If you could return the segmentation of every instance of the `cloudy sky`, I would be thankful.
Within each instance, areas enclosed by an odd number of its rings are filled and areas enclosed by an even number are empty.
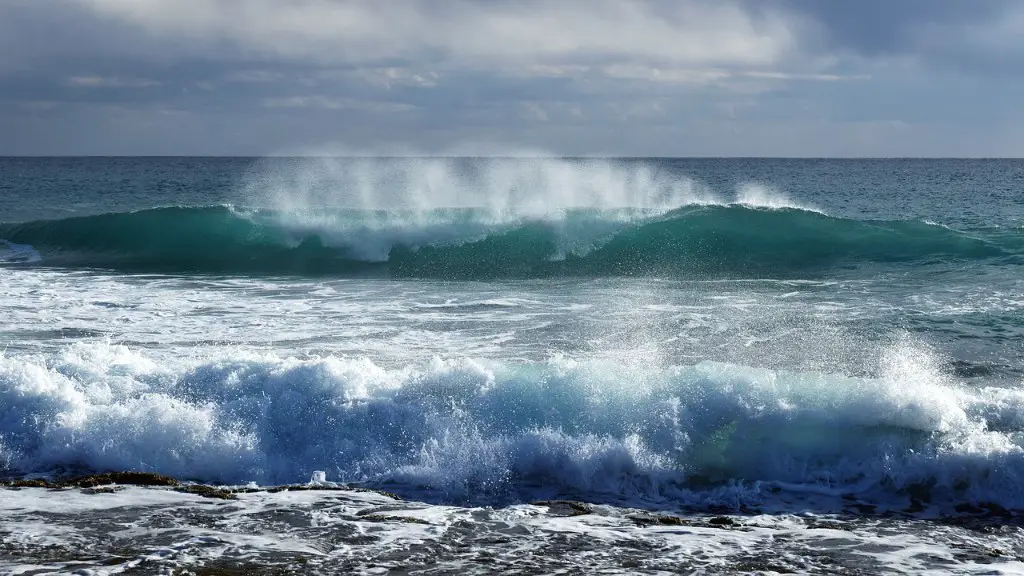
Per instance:
[[[256,155],[319,151],[355,153],[503,153],[527,151],[575,155],[737,156],[1024,156],[1024,0],[0,0],[0,154],[85,154]]]

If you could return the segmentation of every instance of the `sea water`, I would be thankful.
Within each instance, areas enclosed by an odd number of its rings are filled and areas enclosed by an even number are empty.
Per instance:
[[[301,572],[427,570],[432,573],[516,570],[611,572],[730,571],[1004,573],[1024,571],[1024,534],[1015,515],[1024,502],[1024,160],[791,160],[775,159],[321,158],[156,158],[0,159],[0,470],[7,479],[128,470],[166,474],[185,482],[251,487],[231,502],[143,487],[111,493],[0,489],[0,563],[26,574],[36,570],[148,573],[205,567],[269,566]],[[319,487],[344,484],[393,494],[339,490],[268,492],[252,488],[310,482]]]

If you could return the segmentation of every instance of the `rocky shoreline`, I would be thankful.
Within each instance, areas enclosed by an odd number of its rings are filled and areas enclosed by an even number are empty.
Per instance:
[[[109,493],[126,486],[167,488],[177,492],[193,494],[204,497],[227,500],[236,499],[238,494],[263,492],[272,493],[288,491],[328,490],[358,492],[371,492],[383,495],[396,500],[402,500],[398,495],[389,492],[342,484],[324,483],[295,484],[261,487],[230,487],[184,482],[172,477],[153,473],[135,472],[127,471],[85,475],[54,479],[35,478],[0,481],[0,487],[12,489],[37,488],[56,490],[79,489],[88,490],[92,493]]]
[[[1013,568],[1024,564],[1020,546],[1024,515],[993,507],[957,507],[956,516],[919,516],[900,510],[883,510],[853,501],[844,513],[822,514],[794,509],[777,512],[709,506],[651,510],[567,499],[537,500],[526,506],[468,508],[427,504],[383,491],[327,481],[316,474],[310,483],[261,487],[204,485],[153,473],[113,472],[0,480],[0,495],[7,494],[6,525],[0,527],[0,566],[16,566],[25,574],[116,569],[130,575],[164,572],[199,575],[345,573],[390,570],[413,572],[416,565],[436,574],[491,573],[495,571],[549,572],[559,568],[580,573],[600,565],[620,573],[657,573],[688,567],[716,574],[761,572],[840,574],[880,573],[884,565],[878,553],[919,547],[915,562],[935,569],[995,564]],[[201,497],[196,499],[171,497],[172,492]]]
[[[121,471],[48,478],[10,478],[0,481],[0,488],[15,489],[36,488],[54,490],[80,489],[91,494],[116,492],[128,486],[166,489],[213,499],[235,500],[239,494],[265,493],[271,494],[288,491],[331,491],[368,492],[382,495],[399,502],[404,499],[392,492],[347,484],[314,480],[308,483],[265,486],[221,486],[180,480],[170,476],[145,472]],[[1008,509],[996,503],[964,501],[950,504],[944,513],[928,515],[927,520],[962,525],[973,522],[1024,525],[1024,510]],[[908,496],[909,506],[899,510],[881,509],[874,504],[860,501],[853,495],[844,496],[843,515],[883,518],[917,518],[932,509],[930,494],[923,490],[910,490]],[[709,515],[723,518],[761,515],[765,511],[745,505],[735,508],[713,504],[705,506],[684,505],[678,508],[678,515],[665,515],[652,512],[636,519],[639,525],[684,525],[690,522],[684,518]],[[600,503],[561,499],[529,503],[549,507],[554,515],[574,516],[592,514]],[[727,527],[735,523],[711,522],[708,526]]]

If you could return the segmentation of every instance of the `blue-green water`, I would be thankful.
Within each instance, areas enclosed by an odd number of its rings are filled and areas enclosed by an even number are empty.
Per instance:
[[[322,573],[357,571],[641,573],[785,571],[804,573],[1009,573],[1023,569],[1024,451],[1024,160],[316,159],[92,158],[88,159],[0,159],[0,477],[131,469],[258,490],[223,502],[154,489],[109,493],[0,489],[0,564],[19,572],[90,570],[135,573],[220,567]],[[260,492],[256,487],[311,480],[318,487],[350,482],[399,494],[405,503],[371,492]],[[531,503],[558,497],[600,504]],[[657,519],[638,508],[686,517]]]
[[[12,473],[43,472],[60,466],[151,470],[207,481],[236,483],[305,481],[313,471],[445,501],[509,502],[533,491],[593,499],[623,497],[649,501],[769,497],[768,486],[858,492],[877,502],[903,497],[907,486],[926,483],[939,504],[981,499],[1021,508],[1024,456],[1024,162],[1016,160],[532,159],[89,159],[0,159],[0,308],[5,320],[0,328],[0,464]]]

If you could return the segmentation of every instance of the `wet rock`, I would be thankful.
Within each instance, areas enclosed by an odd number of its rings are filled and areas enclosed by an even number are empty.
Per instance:
[[[375,493],[397,501],[403,500],[398,495],[380,490],[342,484],[304,484],[262,487],[221,487],[202,484],[186,484],[172,477],[153,473],[135,472],[111,472],[107,473],[81,475],[57,480],[37,479],[17,479],[0,481],[0,486],[12,489],[42,488],[54,490],[73,489],[82,489],[85,494],[105,494],[119,491],[125,486],[170,488],[178,492],[198,495],[207,498],[230,500],[237,499],[237,494],[246,494],[259,492],[272,493],[294,490],[313,490]]]
[[[722,516],[718,516],[710,519],[708,523],[714,526],[726,527],[730,526],[734,526],[738,523],[732,519],[728,517]]]
[[[236,494],[231,491],[206,485],[188,485],[174,488],[178,492],[192,494],[207,498],[221,499],[226,500],[232,500],[237,499]]]
[[[694,523],[677,516],[660,515],[632,515],[627,518],[639,526],[646,527],[655,525],[670,526],[692,526]]]
[[[14,488],[58,488],[58,486],[50,483],[51,482],[41,479],[33,479],[29,480],[15,480],[4,484],[4,486]]]
[[[389,505],[387,506],[378,506],[360,510],[355,512],[355,516],[379,515],[390,512],[399,512],[410,509],[401,505]]]
[[[5,483],[2,485],[15,488],[44,488],[55,489],[78,488],[92,488],[113,484],[143,486],[177,486],[181,484],[174,478],[157,474],[134,472],[111,472],[113,473],[96,474],[52,481],[43,479],[20,479]]]
[[[360,520],[372,522],[396,522],[410,524],[414,524],[429,525],[430,523],[424,520],[418,518],[398,516],[390,516],[378,514],[368,514],[360,517]]]
[[[158,486],[171,487],[180,485],[179,481],[172,477],[152,473],[130,472],[115,472],[111,473],[98,474],[75,478],[60,482],[64,487],[93,488],[97,486],[116,484],[140,486]]]
[[[831,521],[820,521],[813,520],[806,522],[805,527],[810,530],[820,529],[827,530],[831,530],[852,531],[854,527],[846,525],[839,522]]]
[[[554,501],[541,501],[532,503],[532,505],[548,507],[550,512],[555,515],[562,516],[576,516],[592,514],[594,510],[593,506],[584,502],[556,500]]]
[[[118,486],[103,486],[105,487],[89,488],[82,489],[82,493],[90,495],[103,494],[110,494],[122,491],[125,488]]]
[[[333,485],[329,484],[295,484],[291,485],[285,485],[251,488],[243,488],[235,490],[236,493],[255,493],[259,492],[272,493],[277,493],[287,491],[341,491],[367,493],[375,493],[395,500],[402,501],[401,497],[393,493],[381,490],[338,484]]]

